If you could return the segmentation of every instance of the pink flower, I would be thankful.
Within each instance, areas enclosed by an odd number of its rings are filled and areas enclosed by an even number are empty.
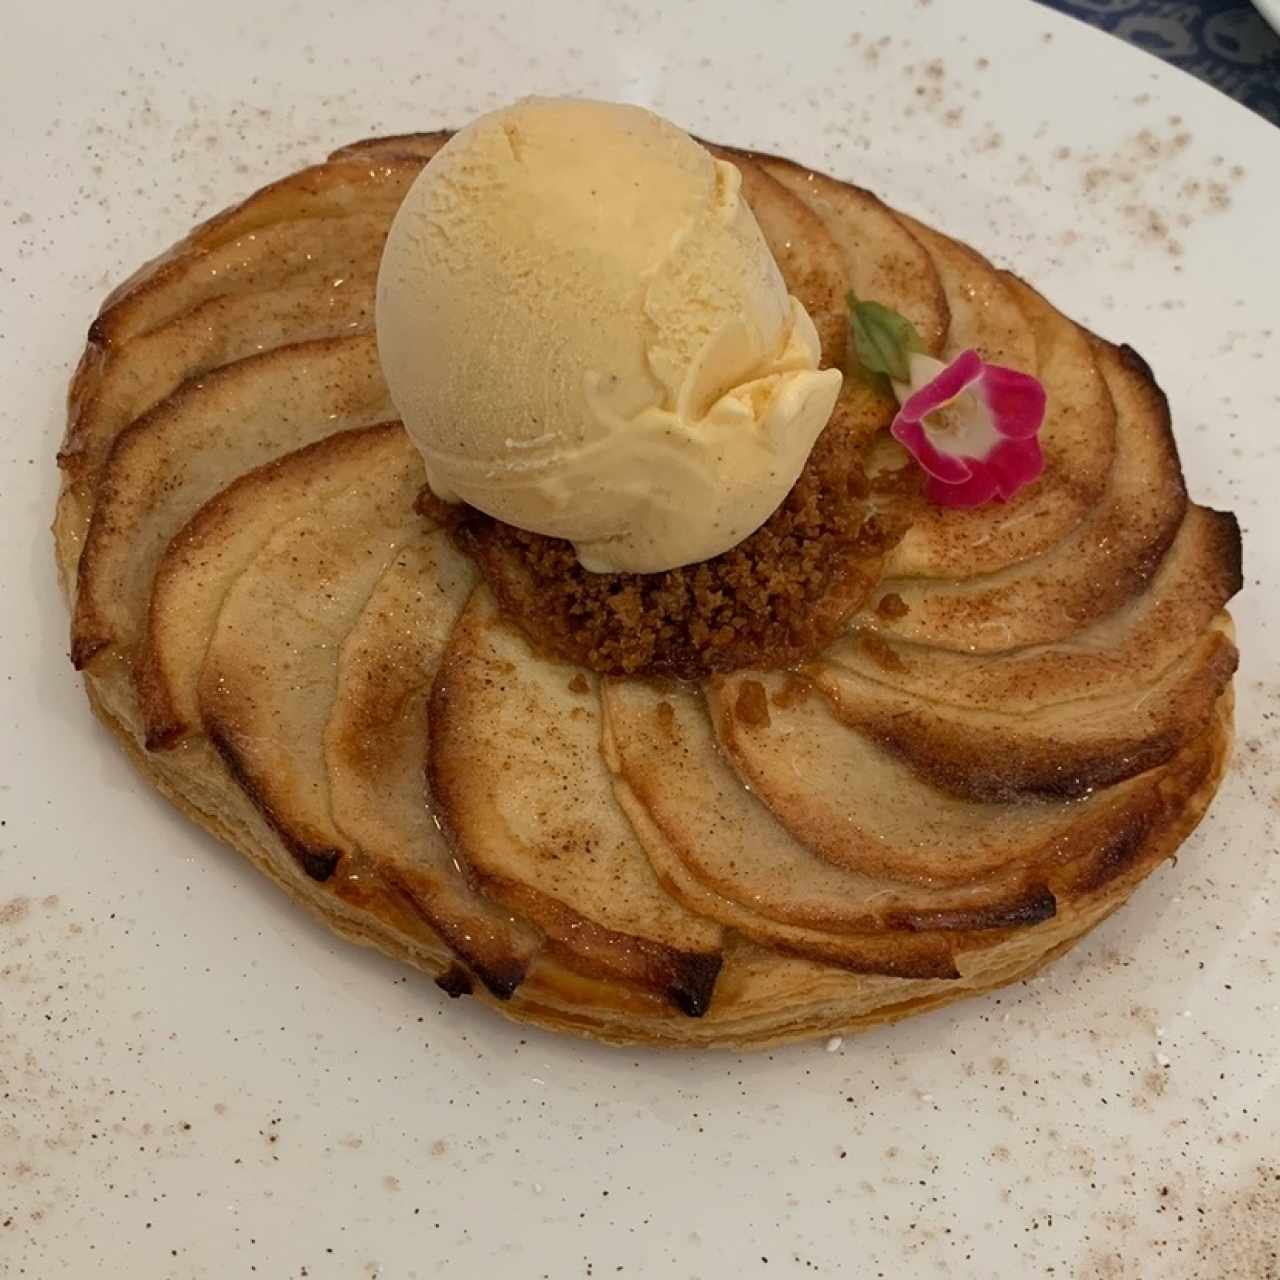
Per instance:
[[[965,350],[947,364],[917,352],[909,355],[910,383],[894,383],[901,404],[890,431],[928,473],[926,493],[929,500],[941,506],[972,507],[994,499],[1005,500],[1040,476],[1044,466],[1038,435],[1044,419],[1046,403],[1045,389],[1035,378],[1012,369],[984,362],[975,350]]]

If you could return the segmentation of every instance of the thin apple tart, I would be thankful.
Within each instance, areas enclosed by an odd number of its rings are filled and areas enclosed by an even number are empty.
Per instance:
[[[371,304],[384,239],[404,193],[447,133],[357,142],[205,223],[108,297],[72,383],[55,532],[59,573],[72,609],[71,651],[94,709],[161,792],[345,937],[377,948],[517,1019],[614,1043],[752,1047],[852,1031],[988,990],[1036,972],[1110,914],[1190,834],[1212,799],[1229,755],[1235,650],[1226,605],[1242,581],[1236,521],[1188,500],[1164,398],[1142,358],[1071,323],[1027,284],[854,186],[769,156],[726,150],[788,288],[813,317],[825,367],[848,364],[852,295],[909,319],[923,357],[943,361],[963,350],[1038,379],[1046,394],[1042,476],[1005,500],[949,509],[930,502],[907,452],[888,432],[899,406],[884,380],[849,374],[833,417],[792,494],[756,534],[712,561],[655,574],[587,574],[559,542],[432,499],[420,455],[398,421],[379,364]]]

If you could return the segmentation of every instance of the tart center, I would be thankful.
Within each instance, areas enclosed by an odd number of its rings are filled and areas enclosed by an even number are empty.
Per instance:
[[[873,481],[867,453],[892,422],[897,406],[888,383],[842,377],[848,339],[846,267],[803,202],[746,155],[715,154],[669,123],[639,108],[569,100],[528,100],[486,116],[452,138],[427,165],[395,217],[379,272],[377,325],[380,357],[394,402],[425,461],[429,488],[422,501],[478,565],[502,608],[540,646],[603,674],[696,677],[743,668],[793,665],[817,653],[864,601],[906,522],[903,498],[915,487],[898,476]]]
[[[868,476],[866,422],[858,423],[855,405],[843,401],[792,490],[763,526],[729,551],[704,562],[652,574],[590,573],[579,563],[571,543],[508,525],[469,507],[446,509],[425,492],[419,503],[435,518],[451,519],[456,542],[475,561],[503,610],[540,647],[607,675],[656,675],[690,679],[746,668],[767,669],[800,664],[826,646],[865,602],[880,576],[885,556],[906,530],[920,485],[915,467]]]

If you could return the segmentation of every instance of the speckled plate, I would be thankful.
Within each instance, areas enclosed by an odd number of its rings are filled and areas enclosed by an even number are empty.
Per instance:
[[[418,1277],[1027,1276],[1250,1280],[1274,1273],[1280,1202],[1279,658],[1280,400],[1275,301],[1280,275],[1280,132],[1211,90],[1120,43],[1022,0],[672,5],[662,17],[627,4],[540,3],[535,21],[497,3],[269,5],[233,0],[199,6],[74,1],[14,8],[0,54],[0,571],[0,1275],[39,1277]],[[853,1041],[754,1057],[633,1055],[523,1031],[327,934],[146,788],[92,719],[63,651],[66,626],[47,539],[65,380],[97,303],[108,285],[229,199],[356,136],[457,123],[513,94],[573,90],[648,102],[701,134],[803,158],[869,186],[1025,274],[1074,315],[1147,354],[1170,393],[1190,483],[1198,499],[1237,510],[1247,531],[1248,589],[1236,606],[1242,650],[1237,761],[1205,826],[1126,909],[1038,981]]]

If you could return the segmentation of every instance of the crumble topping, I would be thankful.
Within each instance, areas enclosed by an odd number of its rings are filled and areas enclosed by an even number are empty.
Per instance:
[[[905,531],[919,488],[919,473],[913,465],[868,479],[863,460],[874,433],[842,421],[838,410],[788,496],[769,520],[739,545],[711,560],[656,574],[590,573],[581,567],[569,542],[514,528],[466,506],[449,510],[456,543],[474,560],[505,613],[540,647],[605,675],[650,675],[692,679],[745,668],[771,669],[798,664],[825,646],[873,591],[885,555]],[[443,514],[428,492],[419,506]]]

